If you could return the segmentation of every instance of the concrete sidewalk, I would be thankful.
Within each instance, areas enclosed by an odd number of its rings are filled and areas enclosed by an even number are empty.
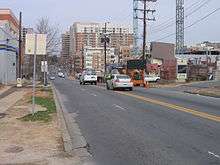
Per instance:
[[[13,87],[11,86],[3,86],[3,88],[0,88],[0,96],[11,88]]]
[[[2,98],[0,98],[0,113],[4,113],[6,112],[8,108],[12,107],[16,102],[23,98],[23,97],[26,93],[26,92],[22,90],[23,91],[15,91],[8,95]],[[3,94],[8,91],[6,90],[5,92],[1,94],[1,95],[5,95]]]

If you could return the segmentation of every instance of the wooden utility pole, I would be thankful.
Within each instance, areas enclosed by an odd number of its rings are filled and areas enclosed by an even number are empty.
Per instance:
[[[143,57],[142,56],[143,60],[144,61],[145,61],[146,49],[146,12],[147,0],[144,0],[144,8],[143,13],[144,11],[143,22],[143,55],[142,53]]]
[[[107,61],[106,63],[107,59],[106,61],[107,51],[107,35],[106,37],[107,29],[107,23],[105,23],[105,30],[104,34],[105,32],[104,37],[104,61],[105,71],[104,69],[106,75],[106,69],[107,71],[106,67],[107,63],[106,65]]]
[[[145,60],[146,60],[146,31],[147,21],[155,21],[155,19],[154,15],[153,15],[156,11],[157,10],[147,9],[147,3],[152,2],[153,2],[153,3],[157,1],[158,0],[137,0],[135,1],[139,1],[143,2],[143,6],[144,5],[142,9],[134,9],[137,11],[143,12],[143,17],[136,17],[136,19],[139,19],[143,21],[143,46],[142,59]],[[152,15],[152,17],[150,18],[146,15],[149,13],[151,13]]]
[[[19,56],[18,54],[19,58],[19,62],[18,60],[19,64],[18,71],[19,69],[18,73],[18,77],[21,78],[22,78],[22,12],[20,12],[19,17]]]

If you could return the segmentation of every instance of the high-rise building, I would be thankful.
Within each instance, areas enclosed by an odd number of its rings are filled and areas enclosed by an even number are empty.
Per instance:
[[[107,35],[110,39],[110,43],[107,46],[111,48],[115,48],[120,45],[123,46],[131,46],[133,43],[133,35],[132,28],[130,28],[126,26],[112,24],[108,23],[105,30],[105,24],[97,23],[85,23],[75,22],[70,28],[70,54],[72,55],[76,55],[77,53],[82,51],[84,46],[97,47],[102,47],[104,43],[101,43],[101,39],[106,29]]]
[[[61,58],[62,62],[67,63],[70,59],[69,48],[70,50],[70,36],[69,32],[65,32],[67,33],[62,34],[62,45]]]
[[[102,47],[95,47],[97,48],[89,47],[85,47],[83,50],[83,55],[84,69],[96,69],[94,70],[104,72],[105,70],[105,65],[104,52],[104,48]],[[118,61],[118,56],[115,55],[115,49],[113,48],[107,48],[106,53],[106,63],[109,64],[117,63]]]
[[[14,15],[10,9],[0,9],[0,83],[4,84],[8,84],[13,83],[16,81],[16,73],[18,65],[18,41],[19,25],[18,20]]]
[[[101,41],[104,36],[105,33],[110,40],[111,41],[107,44],[107,48],[113,48],[115,49],[120,46],[127,46],[129,47],[133,45],[133,33],[132,28],[129,27],[124,25],[119,25],[108,23],[106,24],[106,28],[104,23],[87,23],[75,22],[70,28],[69,37],[70,35],[70,40],[69,55],[75,57],[73,56],[77,57],[77,59],[81,58],[82,60],[81,66],[85,68],[83,60],[84,60],[83,55],[85,49],[83,48],[87,47],[99,49],[104,47],[104,45]],[[111,60],[106,62],[108,63],[106,64],[112,64]],[[116,63],[119,61],[113,61]],[[78,69],[77,66],[76,69]]]

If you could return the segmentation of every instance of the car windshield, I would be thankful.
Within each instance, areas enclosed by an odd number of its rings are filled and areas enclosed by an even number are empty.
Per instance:
[[[96,75],[96,73],[94,72],[90,73],[85,74],[87,75]]]
[[[115,77],[118,79],[130,79],[130,77],[126,75],[119,75]]]

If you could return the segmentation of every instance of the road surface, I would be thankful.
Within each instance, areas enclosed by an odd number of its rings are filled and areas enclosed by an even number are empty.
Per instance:
[[[76,118],[82,133],[90,147],[89,151],[93,156],[95,161],[102,165],[194,165],[220,165],[220,99],[208,97],[193,95],[170,89],[153,89],[135,88],[133,92],[123,91],[109,91],[99,86],[94,86],[88,85],[82,86],[76,81],[57,79],[54,82],[55,86],[60,93],[64,104],[69,113],[78,113]]]

